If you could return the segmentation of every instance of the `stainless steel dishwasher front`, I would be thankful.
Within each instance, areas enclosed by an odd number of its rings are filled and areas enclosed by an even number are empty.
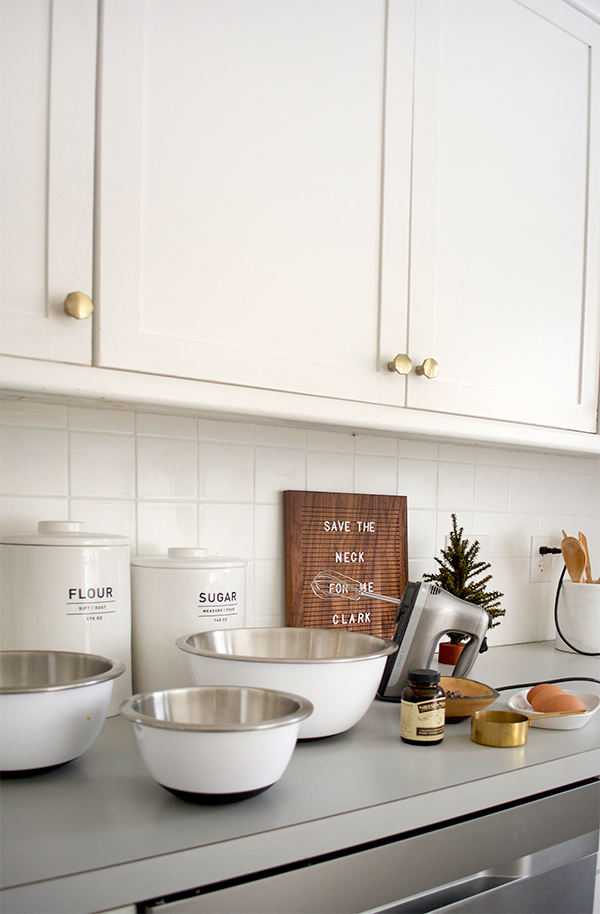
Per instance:
[[[228,883],[201,886],[186,894],[148,901],[137,910],[165,914],[355,914],[427,914],[446,912],[469,914],[592,914],[599,827],[599,781],[593,780],[511,804],[488,809],[481,814],[448,821],[436,827],[395,835],[376,843],[351,848],[323,857],[298,861],[287,867],[255,873]]]

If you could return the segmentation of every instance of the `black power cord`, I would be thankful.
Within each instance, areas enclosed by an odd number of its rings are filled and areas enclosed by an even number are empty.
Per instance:
[[[578,677],[566,677],[555,679],[543,680],[539,682],[535,682],[523,683],[499,687],[496,687],[496,691],[513,690],[523,689],[544,683],[553,683],[587,681],[589,682],[600,683],[600,680],[592,677],[580,676]],[[586,656],[600,656],[600,652],[588,652],[580,650],[570,643],[565,637],[560,628],[558,620],[558,609],[560,592],[565,573],[567,569],[565,565],[560,576],[557,589],[554,606],[554,616],[555,626],[558,633],[567,646],[577,653]],[[558,554],[562,550],[549,547],[540,547],[539,554]]]
[[[546,679],[538,681],[502,686],[496,686],[495,690],[499,692],[507,690],[519,690],[546,683],[551,684],[565,682],[576,682],[583,681],[592,682],[600,684],[600,680],[592,677],[581,676],[577,677],[565,677],[554,679]]]

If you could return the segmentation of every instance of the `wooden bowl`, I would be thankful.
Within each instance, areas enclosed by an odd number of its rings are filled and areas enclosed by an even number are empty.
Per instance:
[[[473,713],[484,709],[499,697],[499,693],[489,686],[473,680],[450,677],[441,677],[439,683],[445,693],[456,691],[461,692],[461,697],[455,698],[446,697],[445,714],[446,723],[458,723],[470,717]]]

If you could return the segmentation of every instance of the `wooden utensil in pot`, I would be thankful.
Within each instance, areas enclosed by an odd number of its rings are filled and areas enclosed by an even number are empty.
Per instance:
[[[578,536],[578,537],[585,554],[585,575],[587,583],[593,583],[593,579],[591,571],[590,562],[589,551],[586,537],[580,530]]]
[[[584,577],[586,562],[586,554],[579,540],[571,536],[566,536],[561,543],[561,550],[567,570],[572,581],[576,583],[582,583]]]

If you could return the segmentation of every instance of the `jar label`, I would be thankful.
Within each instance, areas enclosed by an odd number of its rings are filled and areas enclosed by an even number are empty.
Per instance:
[[[66,603],[66,616],[71,617],[79,616],[89,622],[99,622],[108,621],[104,617],[114,615],[117,610],[117,602],[114,592],[115,588],[111,586],[106,586],[84,587],[68,587],[68,599]]]
[[[231,627],[235,626],[240,615],[237,591],[203,591],[199,593],[198,614],[199,619],[208,620],[211,625],[222,624]]]
[[[422,742],[437,741],[443,736],[445,719],[445,697],[419,702],[410,702],[402,700],[401,705],[401,738]]]

